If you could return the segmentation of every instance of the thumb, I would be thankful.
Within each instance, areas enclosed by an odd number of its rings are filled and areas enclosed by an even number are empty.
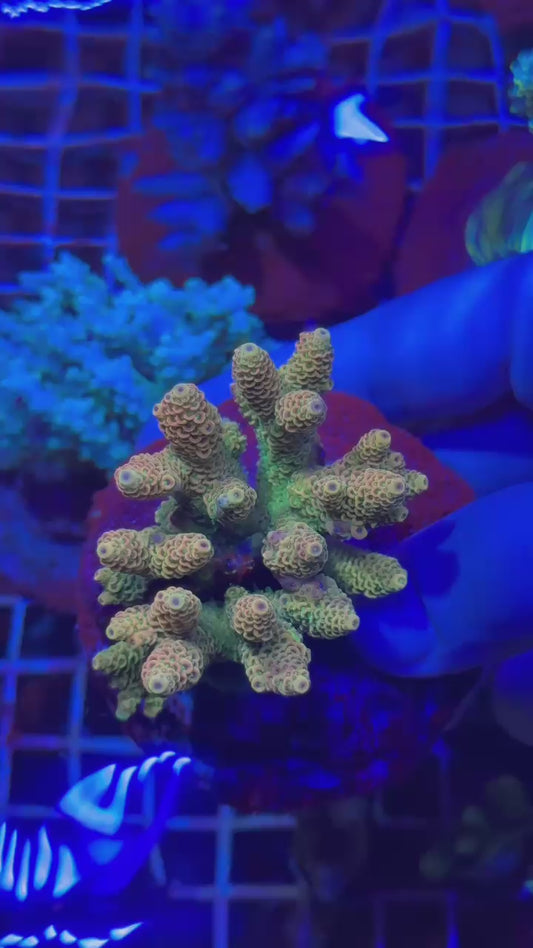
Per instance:
[[[409,580],[405,591],[382,600],[358,601],[357,606],[362,621],[353,641],[363,657],[380,670],[397,676],[428,677],[463,671],[526,649],[533,643],[533,481],[509,487],[478,500],[399,544],[392,552],[408,571]]]

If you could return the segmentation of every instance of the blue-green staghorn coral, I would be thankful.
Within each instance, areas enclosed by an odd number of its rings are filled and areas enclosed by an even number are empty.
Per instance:
[[[18,277],[22,294],[9,310],[0,312],[0,450],[2,470],[64,467],[75,462],[89,462],[103,471],[111,471],[128,456],[141,426],[176,374],[190,382],[200,382],[222,370],[236,346],[246,340],[266,341],[261,323],[249,310],[254,301],[254,291],[228,276],[212,286],[199,279],[191,279],[179,290],[165,279],[143,285],[120,257],[105,257],[106,277],[98,276],[84,261],[65,253],[43,272],[23,273]]]

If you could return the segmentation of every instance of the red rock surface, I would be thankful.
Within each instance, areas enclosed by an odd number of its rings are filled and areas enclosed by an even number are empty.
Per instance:
[[[49,533],[46,525],[36,514],[29,510],[20,492],[14,487],[0,486],[0,549],[4,555],[0,557],[0,593],[6,595],[22,595],[40,604],[51,611],[62,613],[76,613],[76,582],[81,542],[78,546],[74,541],[62,542]]]
[[[475,0],[478,7],[485,12],[490,14],[494,17],[501,32],[505,34],[510,31],[523,27],[531,26],[533,23],[533,5],[527,0]]]
[[[521,161],[533,161],[533,135],[524,130],[514,129],[506,133],[449,148],[443,156],[432,179],[428,182],[416,201],[398,253],[395,269],[396,290],[398,294],[407,294],[421,287],[474,265],[466,251],[464,233],[468,217],[483,198],[499,184],[514,165]]]

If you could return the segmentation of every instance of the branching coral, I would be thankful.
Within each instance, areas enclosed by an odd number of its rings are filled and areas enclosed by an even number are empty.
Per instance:
[[[259,341],[265,338],[259,320],[247,310],[254,301],[254,291],[229,277],[211,286],[198,279],[189,281],[179,290],[163,279],[144,286],[120,258],[106,257],[107,281],[74,256],[63,254],[44,272],[21,274],[21,290],[32,298],[16,300],[11,311],[0,313],[0,416],[2,420],[1,448],[3,469],[21,468],[27,463],[89,461],[99,468],[110,471],[128,456],[137,433],[155,400],[161,396],[176,371],[187,381],[200,381],[221,370],[231,356],[234,346],[251,337]]]
[[[401,522],[407,515],[406,500],[427,489],[427,477],[407,469],[402,455],[392,450],[388,431],[372,429],[341,459],[324,467],[318,431],[327,414],[321,394],[330,390],[333,352],[328,331],[321,329],[301,335],[292,358],[278,371],[267,352],[251,342],[238,347],[233,356],[233,395],[245,419],[254,427],[260,457],[253,487],[239,461],[247,442],[235,421],[224,420],[195,385],[184,383],[174,386],[153,409],[167,444],[156,454],[137,454],[114,472],[118,490],[129,499],[161,499],[153,525],[140,530],[121,529],[104,532],[97,543],[101,603],[126,605],[110,621],[105,634],[114,643],[94,656],[93,668],[106,673],[119,693],[117,716],[128,719],[142,702],[146,716],[157,715],[169,695],[194,686],[213,662],[240,662],[254,691],[298,695],[309,690],[311,653],[303,638],[335,639],[356,630],[359,623],[351,595],[383,596],[403,588],[408,577],[397,561],[349,542],[362,541],[373,527]],[[244,586],[231,585],[231,574],[224,566],[236,549],[250,548],[254,564]]]
[[[321,101],[321,90],[329,57],[328,45],[318,33],[292,31],[284,18],[261,17],[251,0],[229,5],[211,0],[158,0],[154,10],[160,55],[153,70],[162,90],[154,115],[155,124],[167,134],[179,170],[164,180],[157,176],[139,180],[136,187],[144,193],[166,197],[154,214],[155,220],[172,226],[171,246],[191,255],[219,248],[231,216],[239,210],[251,215],[267,210],[293,234],[306,234],[314,230],[316,201],[340,178],[354,178],[354,141],[341,141],[335,133],[332,106]]]

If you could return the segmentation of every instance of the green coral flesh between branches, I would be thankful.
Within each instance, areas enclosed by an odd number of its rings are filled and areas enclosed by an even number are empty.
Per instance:
[[[168,445],[155,454],[138,453],[114,473],[119,492],[133,499],[161,499],[153,526],[140,531],[121,529],[103,533],[96,547],[101,566],[95,576],[103,587],[100,603],[122,605],[105,630],[111,645],[94,656],[93,667],[107,675],[118,692],[117,716],[125,720],[141,705],[146,716],[156,716],[169,696],[194,686],[212,663],[240,662],[254,691],[291,695],[303,694],[310,688],[310,650],[304,642],[309,638],[335,639],[355,631],[360,623],[350,596],[380,597],[403,589],[408,578],[397,560],[344,542],[363,539],[372,528],[405,520],[409,498],[427,489],[426,476],[407,469],[402,455],[392,450],[388,431],[372,429],[341,459],[325,467],[321,461],[318,431],[327,416],[322,394],[332,388],[333,351],[328,330],[301,333],[292,358],[278,371],[267,352],[251,342],[240,346],[234,353],[232,395],[257,436],[259,459],[255,487],[251,486],[240,460],[247,442],[237,423],[225,420],[194,384],[176,384],[153,409]],[[248,548],[253,568],[245,586],[232,583],[231,553]],[[214,599],[215,577],[223,573],[223,595]]]

